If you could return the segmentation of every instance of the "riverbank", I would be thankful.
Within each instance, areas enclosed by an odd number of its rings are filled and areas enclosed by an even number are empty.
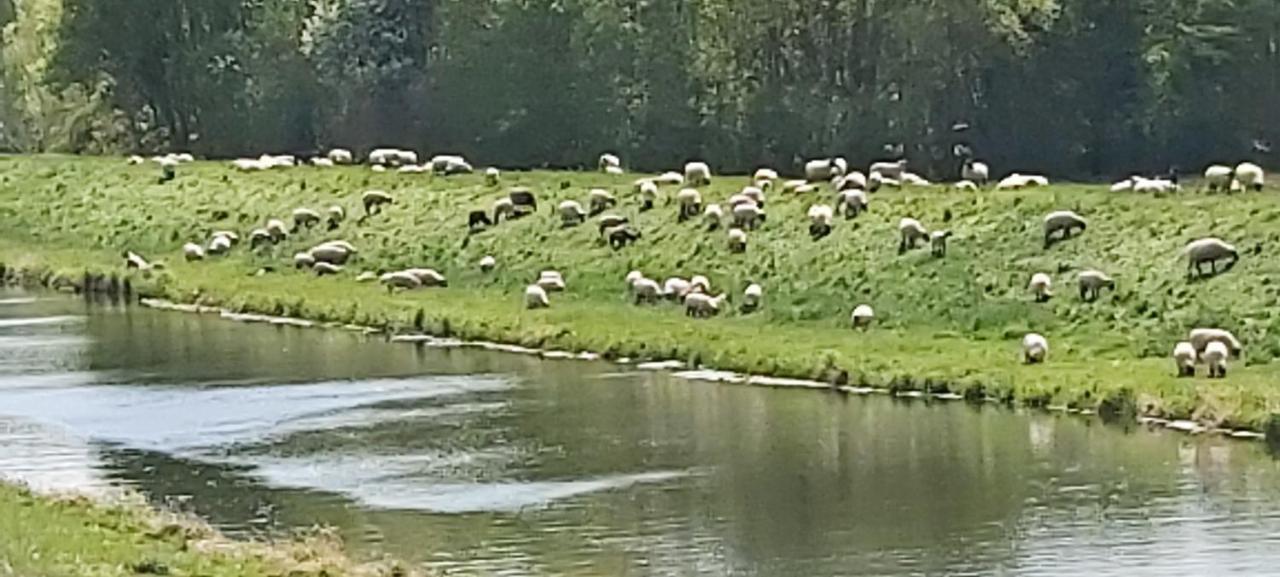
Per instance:
[[[294,541],[269,544],[231,541],[198,521],[152,510],[134,496],[101,501],[89,497],[43,496],[0,481],[0,575],[29,576],[201,575],[208,577],[318,577],[322,575],[356,577],[407,576],[417,574],[398,564],[358,564],[344,556],[340,542],[329,534],[319,534]]]
[[[584,197],[587,186],[611,187],[623,202],[615,211],[630,217],[646,238],[618,253],[599,243],[594,226],[563,230],[548,211],[468,238],[465,215],[502,195],[476,175],[447,179],[370,172],[361,168],[239,174],[220,164],[184,166],[175,182],[159,186],[152,167],[125,167],[121,160],[38,157],[0,160],[0,258],[10,282],[123,291],[127,279],[130,293],[239,311],[375,327],[390,333],[414,333],[648,360],[679,360],[693,366],[903,391],[945,392],[1035,407],[1059,406],[1109,415],[1191,419],[1216,427],[1266,430],[1280,401],[1280,345],[1273,337],[1276,268],[1261,258],[1280,242],[1267,223],[1280,215],[1265,196],[1214,197],[1190,194],[1167,198],[1114,195],[1095,187],[1065,186],[1022,192],[972,194],[936,191],[895,191],[874,194],[871,213],[851,222],[839,221],[833,234],[817,244],[809,239],[803,213],[814,200],[775,194],[768,205],[770,219],[745,256],[728,253],[722,235],[675,223],[671,206],[640,214],[629,197],[631,177],[542,172],[508,173],[505,185],[526,184],[538,190],[543,204]],[[359,193],[372,187],[389,191],[399,199],[384,215],[333,233],[303,233],[268,254],[254,255],[243,249],[217,262],[182,263],[179,247],[221,228],[244,232],[297,207],[340,204],[357,214]],[[675,306],[635,307],[624,294],[621,278],[633,267],[655,277],[706,274],[718,289],[738,293],[748,280],[766,286],[765,311],[701,321],[689,320]],[[1203,325],[1230,327],[1246,341],[1248,353],[1225,381],[1175,379],[1167,351],[1190,327]],[[1241,244],[1247,255],[1229,274],[1190,284],[1178,254],[1187,239],[1216,233]],[[338,278],[318,278],[289,269],[288,256],[330,236],[349,240],[361,248],[360,259]],[[353,280],[356,272],[410,266],[436,267],[450,277],[450,288],[395,294]],[[896,221],[909,215],[956,231],[948,258],[933,260],[926,252],[896,255]],[[1039,217],[1056,208],[1070,208],[1092,219],[1085,236],[1045,251],[1039,241]],[[563,271],[570,287],[546,311],[525,311],[520,305],[520,290],[544,267]],[[1074,296],[1074,273],[1085,268],[1102,268],[1117,277],[1120,289],[1089,305]],[[1019,338],[1030,329],[1048,335],[1053,347],[1049,365],[1028,367],[1019,363]],[[1057,300],[1037,306],[1025,292],[1027,277],[1038,271],[1053,273],[1061,288]],[[127,248],[168,263],[167,270],[145,277],[123,271],[118,252]],[[875,306],[880,322],[864,334],[848,329],[848,311],[863,301]],[[723,200],[746,180],[726,177],[702,193],[709,200]],[[483,276],[474,265],[486,253],[499,259],[496,273]],[[264,266],[276,272],[254,276]]]

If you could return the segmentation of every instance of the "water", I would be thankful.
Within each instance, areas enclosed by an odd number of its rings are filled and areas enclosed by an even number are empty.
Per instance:
[[[156,501],[197,513],[236,536],[272,534],[321,523],[338,527],[357,555],[391,554],[449,575],[718,575],[789,576],[862,575],[1274,575],[1280,563],[1280,468],[1258,445],[1112,427],[1078,419],[970,407],[702,383],[607,365],[392,344],[341,332],[245,325],[190,315],[98,307],[53,296],[0,292],[0,475],[48,488],[92,491],[134,487]]]

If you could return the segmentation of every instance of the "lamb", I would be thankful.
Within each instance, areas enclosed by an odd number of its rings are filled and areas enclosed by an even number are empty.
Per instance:
[[[413,276],[425,287],[448,287],[448,280],[440,273],[434,269],[424,268],[412,268],[402,271]]]
[[[811,160],[806,163],[804,168],[805,178],[809,183],[820,182],[826,182],[843,176],[844,171],[835,161],[835,159],[823,159]]]
[[[947,251],[948,239],[952,236],[952,232],[948,230],[942,230],[938,231],[933,231],[930,235],[931,255],[936,258],[945,258]]]
[[[349,165],[354,163],[354,156],[350,150],[339,148],[333,148],[327,154],[327,159],[335,165]]]
[[[1239,356],[1242,351],[1242,344],[1231,332],[1220,329],[1213,329],[1199,328],[1191,330],[1188,340],[1194,347],[1198,353],[1203,353],[1206,349],[1209,343],[1216,342],[1220,343],[1227,347],[1234,356]]]
[[[482,210],[472,210],[468,216],[468,230],[473,233],[493,225],[492,221],[488,216],[486,212]]]
[[[1212,237],[1194,241],[1188,244],[1184,251],[1188,258],[1188,278],[1203,278],[1204,276],[1201,266],[1207,261],[1211,266],[1210,276],[1218,274],[1217,261],[1227,259],[1227,263],[1222,270],[1224,272],[1230,270],[1239,261],[1239,254],[1236,247],[1217,238]]]
[[[1115,281],[1103,272],[1095,270],[1086,270],[1078,274],[1078,281],[1081,300],[1088,302],[1092,302],[1098,299],[1103,288],[1109,289],[1114,291],[1115,287]]]
[[[1051,299],[1053,295],[1052,288],[1052,279],[1048,274],[1042,273],[1034,273],[1028,286],[1035,298],[1035,302],[1040,303],[1046,302]]]
[[[599,234],[604,238],[606,231],[611,229],[625,225],[629,223],[629,219],[615,214],[602,215],[598,220]]]
[[[747,247],[747,233],[740,228],[733,228],[728,231],[728,242],[729,250],[734,253],[742,253],[746,251]]]
[[[703,218],[707,231],[713,231],[719,228],[724,217],[724,213],[722,207],[718,204],[708,204],[703,211]]]
[[[629,244],[633,244],[642,237],[641,233],[630,227],[625,225],[608,230],[608,240],[612,249],[619,250]]]
[[[872,175],[879,175],[882,179],[899,181],[903,173],[907,171],[908,161],[905,159],[901,159],[893,162],[883,161],[873,163],[868,171]]]
[[[813,205],[808,210],[807,216],[810,221],[809,232],[811,236],[814,240],[818,240],[827,236],[831,233],[834,214],[834,210],[828,205]]]
[[[294,223],[294,231],[296,232],[304,228],[312,228],[321,221],[321,216],[317,211],[306,208],[297,208],[292,213],[292,219]]]
[[[1214,341],[1209,343],[1201,357],[1208,367],[1208,375],[1210,379],[1221,379],[1226,377],[1228,359],[1230,355],[1226,345],[1221,342]]]
[[[422,287],[422,283],[417,276],[407,271],[400,271],[383,274],[379,278],[379,282],[387,287],[388,293],[393,292],[397,289],[406,290],[410,290],[417,289]]]
[[[1077,229],[1081,232],[1087,230],[1087,221],[1073,211],[1055,211],[1045,216],[1043,220],[1044,236],[1044,246],[1047,250],[1056,242],[1068,240],[1071,236],[1073,231]],[[1059,237],[1055,239],[1054,235],[1060,233]]]
[[[579,202],[570,200],[567,200],[560,203],[558,209],[562,222],[562,228],[569,228],[585,222],[586,214]]]
[[[488,273],[492,271],[496,268],[497,261],[492,255],[485,255],[479,262],[479,266],[482,273]]]
[[[501,179],[501,171],[495,167],[490,167],[485,170],[484,175],[486,186],[497,186]]]
[[[370,190],[362,193],[362,203],[366,216],[370,216],[380,213],[383,205],[394,204],[394,198],[384,191],[378,190]]]
[[[646,211],[652,209],[656,201],[659,192],[657,184],[653,181],[649,180],[643,180],[638,183],[637,188],[642,200],[642,204],[641,211]]]
[[[407,164],[418,164],[418,157],[416,152],[391,148],[378,148],[369,153],[368,160],[371,165],[398,167]]]
[[[299,252],[294,255],[293,260],[296,269],[312,268],[317,262],[315,258],[308,252]]]
[[[508,197],[513,206],[529,206],[533,211],[537,211],[537,202],[534,193],[529,189],[525,187],[519,187],[509,190]]]
[[[647,302],[651,304],[657,303],[662,296],[662,289],[657,282],[651,279],[641,277],[631,282],[630,285],[635,298],[635,303],[639,305]]]
[[[976,185],[984,185],[989,181],[990,175],[989,166],[985,163],[971,159],[967,159],[962,166],[961,179],[972,182]]]
[[[703,293],[694,292],[685,296],[684,301],[686,316],[697,318],[708,318],[719,314],[726,299],[726,295],[723,294],[713,297]]]
[[[588,197],[588,206],[590,210],[590,216],[594,217],[610,207],[616,206],[617,200],[608,190],[598,188],[589,190]]]
[[[359,252],[354,245],[347,241],[343,240],[333,240],[322,243],[320,246],[332,246],[340,248],[350,253],[354,254]]]
[[[346,216],[345,210],[341,206],[333,205],[326,210],[327,220],[327,229],[330,231],[337,230],[345,220]]]
[[[875,316],[874,311],[871,306],[865,304],[861,304],[854,309],[851,315],[851,321],[854,328],[863,329],[867,328],[874,320]]]
[[[928,238],[928,231],[918,220],[911,218],[902,218],[899,223],[900,241],[898,252],[901,254],[916,248],[916,241]]]
[[[313,265],[312,269],[316,276],[325,276],[336,275],[340,273],[345,269],[342,266],[325,262],[318,262]]]
[[[1176,344],[1173,352],[1173,356],[1179,377],[1194,377],[1196,368],[1197,356],[1197,352],[1194,346],[1190,342],[1184,341]]]
[[[866,194],[863,190],[857,189],[840,191],[839,195],[838,206],[843,208],[846,219],[852,219],[868,209],[868,199]]]
[[[684,182],[693,187],[706,186],[711,184],[711,171],[708,165],[703,162],[690,162],[685,165],[684,176]]]
[[[1024,338],[1022,343],[1024,364],[1041,364],[1046,361],[1049,350],[1049,345],[1047,339],[1042,335],[1035,333],[1029,333]]]
[[[678,218],[678,222],[683,222],[690,218],[696,217],[702,210],[702,201],[700,193],[696,189],[686,188],[679,191],[676,197],[679,208]]]
[[[283,221],[278,219],[271,219],[266,222],[265,230],[269,235],[273,243],[277,244],[287,239],[288,235],[287,227]]]
[[[1239,182],[1244,188],[1256,191],[1262,191],[1265,183],[1265,175],[1263,169],[1255,163],[1245,162],[1240,164],[1236,167],[1234,172],[1235,180]]]
[[[525,305],[527,309],[534,309],[549,308],[550,304],[546,290],[537,284],[528,286],[525,290],[524,299]]]
[[[192,243],[188,243],[183,246],[184,259],[189,262],[193,261],[202,260],[205,258],[205,251],[203,247],[198,244]]]
[[[616,168],[620,168],[620,158],[614,154],[610,153],[606,153],[599,156],[598,163],[599,171],[607,173],[610,167]]]
[[[555,292],[561,292],[565,290],[566,284],[560,272],[552,270],[547,270],[540,273],[539,279],[536,284],[545,290]]]
[[[759,224],[765,221],[767,216],[763,210],[753,202],[749,202],[736,205],[732,209],[734,227],[752,230],[757,228]]]
[[[763,302],[763,289],[761,285],[752,282],[744,291],[742,304],[740,308],[743,313],[750,313],[759,309]]]
[[[681,186],[685,183],[686,179],[685,175],[673,171],[663,173],[653,179],[653,182],[658,185],[671,186]],[[691,186],[699,186],[695,183],[691,183]],[[709,175],[708,180],[707,184],[709,184]]]

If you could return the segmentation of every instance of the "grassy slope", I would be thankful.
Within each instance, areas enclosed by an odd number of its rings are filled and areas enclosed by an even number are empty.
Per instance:
[[[871,212],[852,222],[840,221],[831,237],[815,243],[808,238],[805,210],[818,197],[798,198],[776,193],[769,199],[769,220],[743,256],[727,252],[723,231],[708,235],[696,223],[676,224],[672,206],[640,215],[629,185],[636,176],[538,172],[505,174],[503,186],[526,184],[538,191],[543,208],[537,216],[466,238],[466,213],[504,194],[475,176],[440,178],[371,173],[368,169],[303,169],[251,175],[235,173],[221,163],[183,167],[176,182],[157,186],[155,167],[126,167],[120,159],[0,158],[0,263],[118,271],[118,252],[127,247],[171,264],[162,293],[188,302],[194,298],[242,309],[428,330],[457,336],[657,358],[681,358],[727,369],[821,378],[830,366],[847,369],[854,383],[970,391],[1026,401],[1091,407],[1128,389],[1145,412],[1259,427],[1280,404],[1280,343],[1272,334],[1280,314],[1280,265],[1271,257],[1280,249],[1280,206],[1266,193],[1225,198],[1187,193],[1167,198],[1111,194],[1101,187],[1057,186],[1042,190],[978,194],[925,190],[883,192],[873,195]],[[181,264],[179,247],[217,229],[248,230],[303,205],[318,209],[337,203],[358,214],[359,193],[372,187],[393,192],[398,204],[362,226],[297,236],[268,256],[238,254],[217,263]],[[676,307],[636,308],[624,296],[622,276],[635,267],[656,278],[706,273],[716,287],[737,294],[751,280],[765,285],[767,305],[762,314],[688,321]],[[1195,325],[1232,328],[1246,342],[1248,359],[1225,381],[1175,380],[1168,354],[1173,344]],[[549,208],[565,197],[583,200],[592,185],[612,188],[645,237],[639,244],[615,253],[599,241],[593,225],[562,231]],[[319,279],[289,270],[255,279],[247,275],[262,265],[284,266],[291,253],[333,236],[349,239],[363,250],[345,277]],[[1245,253],[1239,267],[1216,279],[1190,283],[1179,255],[1186,242],[1209,234],[1235,242]],[[359,269],[431,266],[449,275],[452,288],[395,295],[351,280]],[[907,215],[939,228],[947,212],[955,234],[948,258],[936,261],[924,250],[897,255],[897,219]],[[564,271],[570,287],[547,311],[522,311],[519,292],[545,267]],[[1055,209],[1073,209],[1091,220],[1085,236],[1046,250],[1041,247],[1041,216]],[[1094,266],[1115,276],[1120,288],[1091,305],[1075,296],[1074,272]],[[1048,366],[1025,367],[1018,364],[1020,337],[1030,329],[1048,335],[1053,348]],[[1049,304],[1033,304],[1025,288],[1033,272],[1052,272],[1060,295]],[[874,305],[880,323],[865,335],[847,329],[848,312],[862,301]],[[721,201],[747,183],[744,177],[724,177],[702,192],[706,201]],[[483,277],[474,265],[484,254],[496,255],[500,269]],[[216,208],[231,212],[225,221],[209,220]]]

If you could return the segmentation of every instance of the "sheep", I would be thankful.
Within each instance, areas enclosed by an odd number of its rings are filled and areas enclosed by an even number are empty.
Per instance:
[[[743,197],[763,208],[765,205],[766,198],[763,189],[753,186],[749,186],[743,188],[739,195],[734,195]]]
[[[205,258],[205,251],[203,247],[198,244],[192,243],[188,243],[182,246],[185,260],[189,262],[193,261],[202,260]]]
[[[599,235],[604,238],[606,232],[611,229],[625,225],[629,223],[629,219],[615,214],[608,214],[601,216],[598,220]]]
[[[740,308],[743,313],[750,313],[759,309],[763,302],[763,286],[752,282],[744,291],[743,296],[743,301]]]
[[[1048,274],[1042,273],[1034,273],[1028,286],[1028,290],[1032,292],[1036,302],[1041,303],[1046,302],[1053,297],[1052,286],[1052,279]]]
[[[883,179],[899,181],[902,175],[906,171],[908,164],[907,159],[901,159],[893,162],[883,161],[873,163],[869,170],[869,174],[874,175],[878,175]]]
[[[728,231],[728,246],[730,251],[734,253],[744,253],[747,248],[747,239],[748,241],[747,232],[740,228],[733,228]]]
[[[566,284],[560,272],[550,270],[540,272],[539,279],[536,284],[545,290],[553,292],[561,292],[565,290]]]
[[[327,159],[336,165],[349,165],[354,163],[354,156],[350,150],[339,148],[333,148],[327,154]]]
[[[593,217],[603,212],[610,207],[616,206],[617,202],[616,198],[608,190],[598,188],[589,190],[588,199],[589,214]]]
[[[486,212],[482,210],[473,210],[469,212],[468,219],[468,230],[473,233],[484,229],[493,225],[492,221],[488,216]]]
[[[1209,342],[1201,357],[1208,367],[1208,375],[1210,379],[1221,379],[1226,377],[1227,373],[1227,363],[1230,356],[1226,345],[1217,341]]]
[[[1047,250],[1056,242],[1068,240],[1076,229],[1083,233],[1087,228],[1087,221],[1073,211],[1055,211],[1045,216],[1043,220],[1044,240],[1044,246]],[[1055,239],[1054,235],[1060,233],[1059,237]]]
[[[211,234],[211,238],[224,237],[229,241],[230,246],[234,246],[238,244],[240,240],[240,236],[236,233],[232,231],[220,230],[222,231],[216,231]]]
[[[1134,190],[1135,179],[1139,177],[1130,177],[1112,184],[1110,188],[1110,192],[1128,192]]]
[[[837,205],[838,208],[843,208],[846,219],[852,219],[868,209],[868,199],[866,194],[863,190],[857,189],[843,190],[839,193]]]
[[[549,308],[550,304],[547,292],[542,286],[535,284],[526,287],[524,295],[524,301],[527,309],[534,309]]]
[[[904,172],[901,177],[900,181],[902,185],[906,185],[920,187],[927,187],[932,186],[932,182],[919,175],[909,172]]]
[[[354,245],[347,241],[343,240],[333,240],[322,243],[317,246],[332,246],[340,248],[350,253],[355,254],[359,252]]]
[[[961,175],[962,180],[969,181],[977,185],[986,185],[990,177],[990,170],[986,163],[971,159],[967,159],[962,166]]]
[[[1100,271],[1094,270],[1087,270],[1079,273],[1078,278],[1080,297],[1084,302],[1091,302],[1095,301],[1099,298],[1101,290],[1105,288],[1115,291],[1115,282],[1111,277]]]
[[[492,223],[495,225],[501,222],[502,217],[505,216],[512,218],[515,212],[515,206],[510,198],[503,198],[495,201],[492,206],[493,214]]]
[[[724,212],[722,208],[719,204],[708,204],[703,211],[703,220],[707,231],[713,231],[719,228],[724,217]]]
[[[947,255],[948,239],[952,236],[952,232],[948,230],[941,230],[939,231],[933,231],[930,235],[931,255],[936,258],[943,258]]]
[[[840,191],[856,189],[857,190],[867,190],[868,186],[868,179],[861,171],[854,171],[845,175],[835,182],[836,189]]]
[[[513,206],[525,206],[530,207],[533,211],[537,211],[537,201],[533,192],[529,189],[525,187],[517,187],[510,190],[508,194],[508,198]],[[498,220],[495,217],[495,222]]]
[[[734,206],[731,210],[735,227],[744,229],[753,230],[757,228],[759,224],[765,221],[767,216],[763,210],[753,202],[746,202]]]
[[[670,299],[682,301],[686,296],[692,292],[692,284],[687,280],[677,277],[672,277],[664,280],[662,294],[666,297]]]
[[[385,285],[389,293],[393,292],[397,289],[406,290],[410,290],[417,289],[422,287],[422,283],[419,277],[408,271],[399,271],[382,274],[378,279],[381,284]]]
[[[294,233],[304,228],[308,229],[312,228],[321,221],[321,215],[317,211],[307,208],[298,208],[292,211],[292,218],[294,225]]]
[[[586,216],[586,212],[578,201],[567,200],[560,203],[558,207],[558,211],[561,217],[562,224],[562,228],[569,228],[585,222]]]
[[[336,275],[340,273],[345,269],[342,266],[321,261],[317,261],[313,266],[312,269],[316,276],[325,276]]]
[[[806,163],[804,169],[805,178],[809,183],[820,182],[826,182],[843,176],[844,170],[832,159],[823,159],[811,160]]]
[[[697,318],[708,318],[719,314],[726,299],[726,295],[723,294],[713,297],[704,293],[696,292],[687,294],[684,299],[685,311],[686,316]]]
[[[1175,364],[1179,377],[1195,377],[1196,365],[1198,355],[1196,350],[1192,343],[1183,340],[1175,345],[1173,353]]]
[[[1235,178],[1235,170],[1231,167],[1223,165],[1212,165],[1207,167],[1204,173],[1204,182],[1210,192],[1215,192],[1219,190],[1225,191],[1229,189],[1231,181]]]
[[[1210,342],[1219,342],[1228,348],[1233,356],[1239,356],[1243,348],[1241,342],[1229,331],[1218,329],[1197,328],[1190,331],[1188,339],[1198,353],[1203,353]]]
[[[762,167],[757,169],[753,174],[752,181],[757,183],[762,182],[771,182],[778,180],[779,176],[777,172],[771,169]]]
[[[651,279],[641,277],[636,279],[630,283],[631,289],[635,299],[635,304],[639,305],[647,302],[651,304],[657,303],[662,296],[662,289],[657,282]]]
[[[1224,259],[1229,261],[1221,271],[1226,272],[1235,266],[1239,259],[1239,254],[1236,247],[1217,238],[1211,237],[1194,241],[1188,244],[1184,251],[1188,258],[1188,278],[1203,278],[1202,264],[1208,262],[1211,266],[1210,276],[1218,274],[1217,261]]]
[[[809,185],[808,181],[802,180],[788,180],[782,184],[782,192],[787,193],[795,193],[800,190],[800,189]]]
[[[309,252],[299,252],[294,255],[293,260],[295,268],[301,269],[313,267],[317,261]]]
[[[1046,177],[1038,175],[1025,175],[1018,173],[1012,173],[997,183],[996,190],[1018,190],[1026,188],[1039,187],[1047,186],[1049,183]]]
[[[834,210],[828,205],[813,205],[808,210],[807,216],[810,221],[809,232],[812,239],[818,240],[827,236],[831,233],[834,214]]]
[[[1180,188],[1178,184],[1170,180],[1163,178],[1158,178],[1152,179],[1139,176],[1135,176],[1131,178],[1133,192],[1138,193],[1164,194],[1176,191]]]
[[[657,184],[651,180],[644,180],[638,183],[637,188],[642,200],[641,211],[646,211],[653,208],[658,196],[659,192]]]
[[[1263,170],[1259,165],[1249,162],[1245,162],[1238,165],[1235,169],[1234,174],[1235,180],[1239,182],[1244,188],[1256,191],[1262,191],[1265,184],[1265,175]]]
[[[711,171],[708,165],[703,162],[690,162],[685,165],[684,176],[684,182],[693,187],[702,186],[706,186],[711,184]]]
[[[394,198],[385,191],[377,190],[370,190],[363,193],[361,199],[366,216],[370,216],[380,213],[383,205],[394,204]]]
[[[625,283],[627,287],[632,287],[636,281],[645,278],[644,274],[638,270],[633,270],[628,273],[624,279]]]
[[[320,168],[330,168],[336,166],[330,159],[321,157],[314,157],[310,159],[310,164],[315,167]]]
[[[496,268],[497,261],[494,256],[486,255],[479,260],[479,267],[482,273],[488,273],[492,271]]]
[[[683,222],[690,218],[696,217],[702,210],[702,201],[700,193],[696,189],[686,188],[681,190],[676,194],[677,203],[679,207],[678,218],[678,222]]]
[[[207,248],[207,253],[210,255],[223,255],[227,253],[231,250],[233,243],[229,237],[218,235],[212,236],[212,238]]]
[[[898,250],[899,254],[916,248],[916,241],[928,238],[928,231],[918,220],[911,218],[902,218],[899,224],[900,238],[900,242]]]
[[[434,173],[448,176],[459,174],[468,174],[474,171],[474,167],[467,161],[463,157],[455,155],[437,155],[431,159],[428,165],[429,169]]]
[[[413,268],[402,271],[415,277],[423,287],[448,287],[448,280],[440,273],[434,269],[424,268]]]
[[[240,159],[236,159],[231,162],[233,168],[242,172],[248,172],[264,170],[268,167],[261,163],[256,159],[250,159],[242,158]]]
[[[368,156],[368,161],[371,165],[382,166],[399,166],[401,161],[400,158],[400,152],[398,149],[384,148],[379,148],[370,152]]]
[[[651,180],[657,185],[670,186],[683,186],[686,180],[685,175],[672,171],[670,172],[665,172]],[[691,186],[698,186],[698,184],[691,183]],[[709,185],[709,179],[707,183]]]
[[[353,253],[344,247],[330,244],[323,244],[311,248],[308,252],[316,263],[325,263],[337,265],[343,265],[348,261]]]
[[[271,219],[267,221],[265,228],[271,239],[272,243],[277,244],[287,239],[288,235],[287,227],[283,221],[278,219]]]
[[[600,172],[608,172],[609,167],[613,167],[617,168],[621,166],[620,158],[614,154],[610,153],[605,153],[600,155],[598,162],[598,167]]]
[[[853,327],[859,329],[866,329],[874,321],[875,315],[874,311],[871,306],[864,304],[856,306],[851,315],[851,322]]]
[[[709,278],[703,275],[694,275],[689,280],[691,292],[695,292],[710,293],[711,285]]]
[[[271,233],[265,229],[255,229],[249,234],[250,244],[250,249],[255,250],[260,246],[269,244],[273,244]]]
[[[623,225],[612,229],[608,231],[608,241],[612,249],[619,250],[629,244],[633,244],[643,236],[640,232],[628,226]]]
[[[495,167],[490,167],[485,170],[484,175],[486,186],[497,186],[501,180],[501,171]]]
[[[1035,333],[1028,333],[1024,338],[1022,342],[1023,352],[1023,359],[1025,364],[1040,364],[1046,362],[1049,349],[1049,345],[1047,339],[1042,335]]]
[[[145,164],[146,159],[141,156],[136,155],[132,155],[127,158],[126,164],[130,166],[136,166]]]

